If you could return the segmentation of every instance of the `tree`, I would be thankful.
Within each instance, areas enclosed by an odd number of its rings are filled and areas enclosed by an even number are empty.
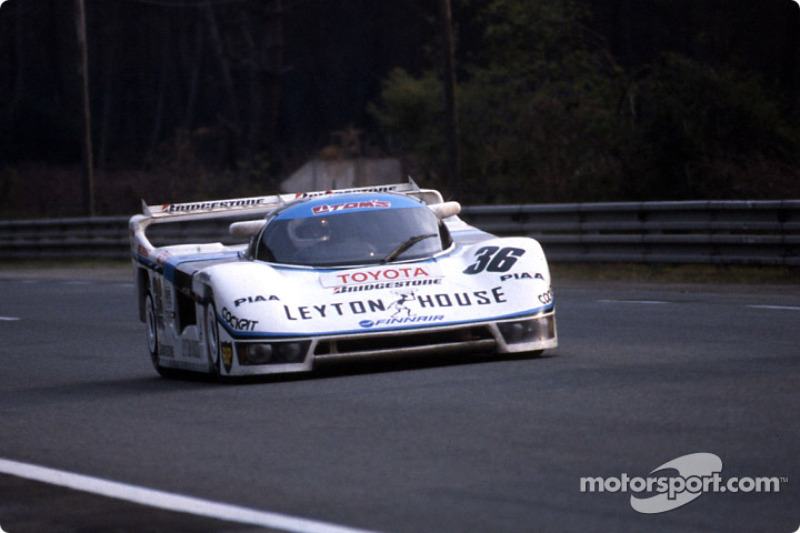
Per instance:
[[[627,194],[635,198],[681,199],[689,198],[706,199],[736,197],[757,198],[774,197],[799,192],[796,176],[793,187],[790,183],[800,167],[800,131],[787,120],[789,115],[765,89],[757,77],[729,68],[712,68],[678,55],[666,55],[662,61],[648,68],[635,87],[635,124],[627,157],[630,175],[639,176],[637,180],[629,179]]]
[[[583,24],[587,13],[581,3],[570,0],[544,1],[492,0],[482,12],[480,21],[484,29],[480,53],[465,70],[467,75],[459,87],[465,189],[476,195],[466,199],[477,201],[553,200],[599,194],[601,188],[596,185],[614,175],[616,162],[609,155],[614,149],[619,92],[625,88],[619,84],[616,65]],[[396,74],[387,81],[380,105],[373,107],[376,119],[406,142],[416,135],[425,138],[405,147],[427,147],[421,155],[427,167],[435,169],[441,166],[440,128],[429,127],[439,121],[440,109],[430,107],[440,89],[431,72],[415,81],[406,76]],[[428,119],[418,116],[427,109]]]
[[[755,73],[723,65],[714,67],[675,53],[629,73],[617,63],[601,38],[590,29],[590,18],[585,3],[575,0],[487,0],[478,20],[484,31],[459,85],[464,178],[467,201],[480,202],[639,200],[707,198],[782,197],[800,195],[800,129],[791,122],[791,105],[781,105],[779,94],[770,92]],[[432,72],[416,77],[397,72],[387,79],[380,102],[372,108],[375,118],[435,177],[442,166],[441,108],[434,105],[442,87]]]

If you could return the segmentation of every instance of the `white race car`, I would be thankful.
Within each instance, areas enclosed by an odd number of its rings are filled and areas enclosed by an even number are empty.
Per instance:
[[[136,272],[140,319],[145,323],[150,355],[156,370],[164,376],[179,370],[207,372],[222,377],[306,371],[322,360],[457,352],[534,353],[557,346],[555,311],[548,265],[538,241],[521,237],[499,238],[466,224],[458,216],[460,204],[443,201],[439,191],[420,189],[411,181],[406,184],[144,207],[144,213],[130,218],[133,260]],[[194,224],[207,224],[221,221],[240,242],[152,245],[158,228],[168,239]],[[176,222],[181,231],[167,229]]]

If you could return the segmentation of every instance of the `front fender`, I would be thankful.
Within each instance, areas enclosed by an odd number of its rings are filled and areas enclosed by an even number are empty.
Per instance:
[[[491,277],[495,275],[500,282],[515,279],[532,279],[544,282],[549,287],[551,281],[549,267],[543,250],[539,242],[534,239],[525,237],[504,237],[487,240],[466,247],[460,257],[464,264],[463,273],[467,275]]]

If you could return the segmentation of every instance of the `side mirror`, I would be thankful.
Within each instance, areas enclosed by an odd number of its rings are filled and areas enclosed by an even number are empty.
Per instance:
[[[439,218],[443,219],[451,217],[456,215],[460,213],[461,207],[460,203],[455,201],[442,202],[444,203],[433,204],[428,206]]]
[[[250,238],[258,235],[265,225],[266,220],[260,220],[235,222],[229,225],[229,233],[233,236]]]

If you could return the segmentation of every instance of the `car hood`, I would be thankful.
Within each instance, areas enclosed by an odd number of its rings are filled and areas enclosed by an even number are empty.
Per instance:
[[[553,308],[549,269],[538,243],[530,239],[515,239],[497,239],[470,246],[460,246],[451,252],[430,260],[334,270],[318,270],[282,267],[257,261],[240,261],[212,266],[202,270],[202,279],[209,286],[221,325],[234,337],[288,337],[350,333],[354,334],[380,330],[404,329],[488,321],[530,315]],[[524,252],[493,264],[486,258],[510,247]]]

